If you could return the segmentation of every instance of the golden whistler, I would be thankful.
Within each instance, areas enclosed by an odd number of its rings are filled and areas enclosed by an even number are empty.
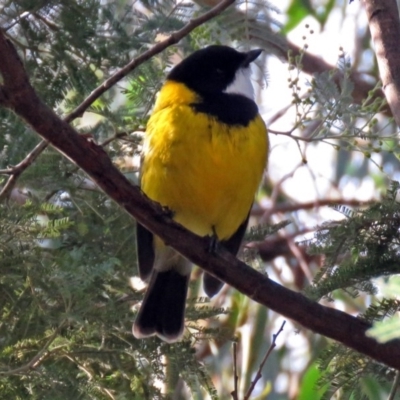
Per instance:
[[[261,50],[240,52],[226,46],[211,46],[195,52],[173,68],[159,94],[151,117],[148,122],[143,148],[143,157],[141,175],[141,188],[148,197],[171,210],[173,219],[200,236],[214,235],[219,242],[234,254],[238,252],[247,224],[255,193],[260,183],[267,159],[268,149],[267,129],[258,112],[250,79],[250,63],[260,55]],[[174,342],[183,335],[185,304],[192,266],[190,262],[138,223],[137,228],[138,263],[141,279],[149,281],[147,291],[133,327],[133,334],[138,338],[156,335],[168,342]],[[210,298],[221,289],[223,283],[209,274],[204,274],[204,290]]]

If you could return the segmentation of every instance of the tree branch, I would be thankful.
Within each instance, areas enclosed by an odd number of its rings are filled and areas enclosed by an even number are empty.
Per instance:
[[[382,344],[371,338],[365,336],[365,332],[371,325],[364,321],[332,308],[322,306],[300,294],[285,288],[238,260],[228,251],[221,247],[214,252],[210,252],[210,237],[200,238],[173,221],[160,205],[149,200],[138,188],[133,186],[122,173],[115,168],[105,151],[100,147],[77,133],[67,122],[62,120],[46,105],[40,100],[30,84],[24,69],[15,49],[0,31],[0,70],[4,79],[4,87],[8,98],[7,105],[22,118],[38,133],[88,174],[105,193],[147,228],[181,253],[208,272],[237,289],[255,301],[298,323],[311,330],[340,342],[391,367],[400,369],[400,341],[397,340]]]
[[[268,358],[276,346],[276,340],[281,332],[282,332],[286,323],[284,320],[280,328],[277,332],[277,333],[272,335],[273,339],[270,346],[261,363],[257,372],[257,373],[244,397],[244,400],[249,400],[256,385],[259,380],[261,379],[262,375],[262,370]]]
[[[63,321],[57,328],[49,338],[45,344],[35,356],[26,364],[20,367],[10,370],[0,371],[0,376],[9,376],[24,373],[38,366],[45,356],[47,351],[49,347],[57,337],[61,329],[64,325],[65,321]]]
[[[210,10],[199,17],[192,20],[181,29],[173,33],[168,37],[134,59],[124,67],[115,73],[98,87],[74,110],[69,115],[67,121],[68,122],[83,114],[84,111],[99,97],[138,66],[163,50],[172,45],[177,43],[197,27],[218,15],[236,1],[234,0],[223,0]]]
[[[389,396],[387,400],[394,400],[396,395],[397,390],[400,382],[400,371],[397,371],[395,377],[391,390]]]
[[[260,208],[262,207],[254,208],[251,212],[251,216],[263,216],[266,212],[270,216],[279,213],[292,213],[301,210],[305,210],[328,206],[328,207],[337,206],[362,207],[366,207],[371,205],[375,202],[373,200],[369,201],[364,201],[353,199],[318,199],[309,202],[299,203],[281,203],[274,205],[271,209],[267,208]]]
[[[224,0],[210,10],[199,17],[192,20],[180,30],[172,34],[166,39],[156,44],[150,49],[131,61],[99,86],[74,110],[64,118],[64,121],[70,123],[76,118],[82,115],[89,106],[97,99],[114,85],[143,63],[155,55],[158,54],[170,46],[177,43],[197,27],[218,15],[236,1],[234,0]],[[0,202],[8,197],[15,185],[19,177],[47,147],[48,143],[43,141],[29,153],[27,157],[18,164],[18,168],[12,170],[11,175],[0,193]],[[7,99],[5,93],[0,85],[0,105],[7,106]],[[3,79],[7,80],[7,72]]]
[[[43,140],[19,163],[7,172],[11,175],[2,189],[0,193],[0,202],[9,197],[10,194],[15,185],[16,182],[19,177],[34,161],[43,151],[48,145],[47,141]]]
[[[233,400],[239,400],[238,397],[238,382],[237,363],[237,343],[235,342],[233,342],[233,369],[234,389],[231,393]]]
[[[387,0],[383,1],[371,0],[363,0],[367,15],[372,39],[375,46],[378,65],[385,95],[397,125],[400,126],[400,57],[398,49],[398,43],[400,35],[400,26],[399,11],[395,0]]]

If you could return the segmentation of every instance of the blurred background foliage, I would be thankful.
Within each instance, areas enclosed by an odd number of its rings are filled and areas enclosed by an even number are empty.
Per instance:
[[[241,0],[218,17],[196,29],[178,44],[153,57],[95,101],[83,115],[71,122],[77,130],[103,146],[118,167],[136,184],[140,141],[157,92],[171,66],[195,50],[216,42],[240,48],[261,47],[266,51],[253,72],[258,103],[271,132],[270,164],[252,213],[252,230],[241,256],[245,261],[289,288],[371,321],[382,321],[370,333],[382,341],[398,336],[398,321],[387,318],[397,315],[399,304],[396,298],[398,280],[386,285],[387,278],[398,273],[398,206],[396,181],[399,177],[397,129],[382,97],[376,63],[370,41],[367,22],[360,4],[325,0],[274,2]],[[131,325],[144,289],[136,276],[134,222],[99,190],[79,169],[49,147],[29,165],[7,193],[0,194],[0,394],[3,399],[229,399],[234,388],[233,342],[237,344],[238,399],[243,399],[284,319],[227,286],[211,303],[202,295],[198,270],[194,271],[188,303],[186,336],[182,342],[170,346],[154,338],[142,341],[132,338]],[[0,26],[19,51],[32,83],[41,98],[64,117],[115,71],[216,3],[164,0],[0,0]],[[386,399],[393,390],[395,371],[287,321],[249,399]],[[40,141],[37,135],[7,109],[0,109],[0,152],[1,184],[3,189],[10,178],[10,167],[19,164]],[[331,38],[346,34],[342,49]]]

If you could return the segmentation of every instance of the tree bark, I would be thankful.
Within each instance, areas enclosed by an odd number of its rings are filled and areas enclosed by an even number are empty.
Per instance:
[[[384,93],[397,125],[400,126],[400,54],[399,50],[400,30],[400,20],[396,0],[363,0],[367,15],[372,39],[373,41],[383,87]]]

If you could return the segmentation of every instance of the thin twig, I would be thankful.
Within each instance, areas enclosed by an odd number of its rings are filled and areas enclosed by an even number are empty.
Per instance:
[[[395,377],[395,379],[392,386],[389,396],[387,400],[394,400],[395,398],[396,392],[398,388],[400,381],[400,371],[397,371]]]
[[[177,43],[197,27],[215,17],[235,2],[235,0],[223,0],[210,10],[199,17],[191,20],[181,29],[173,33],[163,41],[159,42],[150,49],[134,59],[114,74],[99,86],[76,108],[67,116],[66,121],[68,122],[83,114],[84,111],[98,98],[119,81],[122,79],[138,66],[160,52]]]
[[[153,46],[152,48],[138,56],[114,74],[99,86],[74,110],[64,118],[65,122],[69,123],[83,114],[88,107],[103,94],[118,82],[140,65],[165,49],[170,46],[177,43],[197,27],[218,15],[235,2],[235,0],[224,0],[213,8],[199,17],[192,20],[181,29],[171,34],[169,37]],[[0,202],[8,197],[15,185],[18,178],[23,172],[45,149],[48,145],[47,141],[42,141],[39,145],[34,148],[28,156],[9,172],[3,172],[11,175],[0,193]],[[0,86],[0,104],[7,105],[6,100]]]
[[[234,382],[234,391],[232,392],[231,393],[233,400],[238,400],[238,383],[237,364],[237,344],[235,341],[233,344],[233,362]]]
[[[56,23],[46,18],[38,12],[33,12],[32,15],[36,18],[40,20],[49,28],[54,31],[59,31],[62,29]]]
[[[20,367],[16,368],[12,370],[4,371],[0,371],[0,376],[8,376],[20,374],[32,369],[36,368],[39,364],[45,357],[48,349],[51,344],[57,337],[61,329],[64,325],[65,321],[63,321],[49,338],[41,350],[26,364]]]
[[[376,202],[373,200],[362,201],[354,199],[349,199],[339,198],[337,199],[318,199],[313,201],[302,203],[292,203],[294,204],[283,203],[277,204],[272,207],[267,208],[269,209],[259,207],[252,209],[251,214],[253,216],[258,216],[263,215],[268,211],[268,217],[275,214],[280,213],[286,213],[307,210],[326,206],[330,207],[340,205],[352,207],[368,207]]]
[[[276,340],[279,335],[283,330],[284,327],[286,323],[286,320],[285,320],[276,334],[273,334],[273,339],[271,344],[258,369],[256,376],[252,382],[244,398],[244,400],[249,400],[252,393],[257,383],[262,376],[261,372],[269,356],[272,352],[272,351],[276,346]]]
[[[0,202],[9,197],[10,194],[15,185],[17,180],[21,174],[26,170],[47,147],[49,142],[43,140],[37,145],[35,147],[21,162],[12,168],[10,173],[11,175],[2,189],[0,193]]]
[[[128,132],[116,132],[115,134],[105,140],[102,143],[98,144],[102,147],[105,147],[113,141],[119,139],[123,138],[127,136],[128,136]]]
[[[31,14],[31,12],[30,11],[26,11],[22,13],[19,16],[13,20],[9,26],[2,28],[4,32],[6,32],[12,28],[17,24],[19,23],[24,19],[28,18]]]

